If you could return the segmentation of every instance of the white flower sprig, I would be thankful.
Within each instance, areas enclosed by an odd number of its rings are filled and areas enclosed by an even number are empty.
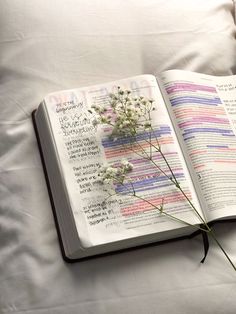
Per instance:
[[[134,98],[130,96],[131,92],[130,90],[122,90],[119,86],[117,89],[117,93],[111,93],[109,96],[109,106],[92,105],[92,109],[94,110],[95,114],[93,121],[93,125],[96,126],[99,124],[106,124],[112,126],[112,132],[111,136],[115,139],[121,136],[127,137],[128,136],[134,136],[140,132],[149,130],[151,126],[150,116],[150,112],[156,108],[153,105],[153,99],[149,99],[142,97],[134,97]],[[93,112],[90,110],[91,114]]]
[[[125,179],[126,179],[127,174],[133,169],[133,164],[131,163],[126,159],[122,159],[120,165],[116,166],[109,166],[101,167],[103,168],[99,171],[98,176],[101,182],[107,185],[108,184],[123,184]]]

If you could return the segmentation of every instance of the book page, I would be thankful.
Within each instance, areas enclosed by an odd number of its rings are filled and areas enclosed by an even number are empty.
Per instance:
[[[217,77],[185,71],[168,71],[163,73],[162,78],[166,92],[170,101],[169,108],[175,120],[175,126],[189,165],[193,170],[192,174],[198,194],[202,196],[202,206],[209,220],[232,216],[236,215],[236,134],[235,130],[236,122],[236,96],[235,89],[236,81],[235,77]]]
[[[114,92],[118,86],[124,89],[131,89],[133,97],[141,95],[155,100],[157,109],[153,118],[155,129],[155,135],[158,139],[163,151],[183,189],[197,207],[199,206],[194,190],[175,136],[160,92],[156,82],[155,77],[146,75],[133,78],[81,89],[61,92],[49,95],[45,100],[56,144],[59,159],[61,163],[62,170],[80,239],[84,247],[101,244],[163,231],[179,228],[185,225],[161,214],[152,204],[159,206],[163,204],[165,211],[192,224],[200,223],[198,219],[193,213],[189,204],[172,183],[155,168],[151,162],[144,159],[130,150],[124,150],[126,138],[114,141],[109,138],[109,127],[101,127],[95,128],[92,123],[92,118],[88,110],[93,104],[106,104],[110,92]],[[139,198],[130,195],[132,185],[128,184],[116,189],[119,195],[110,197],[98,180],[97,173],[101,165],[119,163],[124,157],[134,164],[134,169],[130,174],[137,195],[149,201],[143,201]],[[156,162],[168,173],[167,167],[160,156],[156,155]],[[142,133],[138,138],[138,144],[144,145],[144,139]]]

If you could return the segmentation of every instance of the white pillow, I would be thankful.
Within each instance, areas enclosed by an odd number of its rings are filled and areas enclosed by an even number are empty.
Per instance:
[[[233,19],[233,4],[231,0],[200,0],[196,1],[182,0],[163,1],[147,0],[110,1],[56,0],[46,1],[32,0],[2,0],[0,15],[1,24],[0,33],[0,68],[2,80],[1,96],[7,101],[7,109],[4,105],[1,114],[1,118],[12,119],[23,119],[28,116],[44,95],[54,90],[86,85],[142,73],[151,73],[156,74],[164,69],[179,68],[220,75],[225,74],[231,74],[235,67],[235,25]],[[16,100],[24,110],[15,106]]]

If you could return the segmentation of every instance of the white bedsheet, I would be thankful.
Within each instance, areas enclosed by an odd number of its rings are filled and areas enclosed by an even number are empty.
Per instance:
[[[52,0],[0,0],[0,7],[0,287],[0,313],[54,314],[127,313],[222,314],[233,314],[236,310],[236,275],[217,247],[212,243],[205,264],[198,263],[204,254],[200,237],[91,260],[71,265],[62,260],[30,114],[47,93],[57,90],[93,84],[143,73],[155,74],[166,69],[177,68],[218,75],[229,75],[236,72],[236,34],[234,4],[231,0],[142,0],[114,1]],[[236,264],[236,223],[227,223],[216,227],[216,234]]]

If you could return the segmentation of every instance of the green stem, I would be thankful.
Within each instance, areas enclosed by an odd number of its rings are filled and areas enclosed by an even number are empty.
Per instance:
[[[144,139],[150,145],[149,152],[149,156],[147,152],[137,140],[136,137],[137,132],[134,125],[131,124],[130,133],[133,137],[136,144],[141,150],[141,154],[140,154],[134,150],[134,146],[132,142],[130,142],[130,147],[133,152],[145,159],[150,160],[161,173],[171,181],[182,194],[189,204],[204,226],[204,229],[197,225],[193,225],[185,221],[163,211],[163,203],[160,208],[141,196],[137,195],[133,184],[131,180],[130,182],[133,191],[131,195],[130,194],[130,189],[128,190],[124,183],[117,180],[117,183],[122,184],[128,192],[128,195],[131,196],[135,197],[147,203],[157,210],[162,214],[175,220],[190,226],[194,227],[203,231],[210,234],[212,238],[220,248],[227,259],[236,272],[236,268],[235,266],[226,252],[220,243],[217,239],[213,231],[204,219],[200,214],[190,199],[183,190],[180,185],[169,163],[161,149],[159,142],[151,125],[149,132],[149,140]],[[154,147],[156,151],[160,153],[171,175],[171,176],[161,169],[156,163],[153,159],[152,147]],[[117,97],[121,103],[124,107],[123,113],[126,117],[129,121],[129,118],[127,112],[127,103],[124,99],[124,97]],[[151,121],[151,116],[150,112],[152,108],[152,102],[150,108],[144,107],[144,117],[149,121]],[[152,143],[152,132],[156,140],[157,146]],[[110,121],[110,126],[115,127]],[[146,157],[141,155],[145,153]],[[145,115],[148,114],[148,117]]]
[[[154,208],[158,210],[162,214],[163,214],[168,217],[174,220],[182,223],[188,226],[194,227],[195,229],[200,230],[206,232],[208,232],[209,231],[205,229],[200,227],[201,226],[191,224],[170,214],[166,213],[168,212],[162,211],[159,209],[161,208],[159,208],[146,199],[141,197],[136,194],[133,194],[135,195],[131,195],[147,203],[153,207]]]
[[[183,190],[180,185],[176,178],[168,161],[165,156],[161,150],[161,149],[156,148],[152,143],[149,144],[155,147],[155,149],[158,149],[158,151],[161,155],[171,174],[171,177],[170,177],[163,171],[160,168],[151,157],[150,161],[151,161],[164,175],[175,185],[177,189],[179,189],[182,194],[188,202],[196,214],[203,223],[205,225],[208,227],[207,223],[202,216],[201,216],[196,208],[189,198]]]
[[[216,237],[212,229],[210,229],[209,233],[214,241],[215,241],[222,251],[226,258],[229,262],[235,271],[236,271],[236,267],[232,261],[229,256],[224,249],[221,244]]]
[[[132,188],[132,194],[127,194],[129,195],[127,196],[132,196],[137,198],[147,203],[157,210],[162,214],[174,220],[182,223],[188,226],[190,226],[198,230],[201,230],[205,232],[209,232],[210,231],[209,227],[207,231],[206,229],[199,227],[201,226],[191,224],[170,214],[166,213],[168,212],[163,211],[163,206],[160,207],[160,208],[151,202],[144,198],[136,194],[132,181],[131,181],[129,182]],[[116,182],[124,187],[128,193],[130,193],[130,191],[122,181],[114,177],[113,178],[115,182],[116,180]],[[122,195],[122,193],[119,194]]]

